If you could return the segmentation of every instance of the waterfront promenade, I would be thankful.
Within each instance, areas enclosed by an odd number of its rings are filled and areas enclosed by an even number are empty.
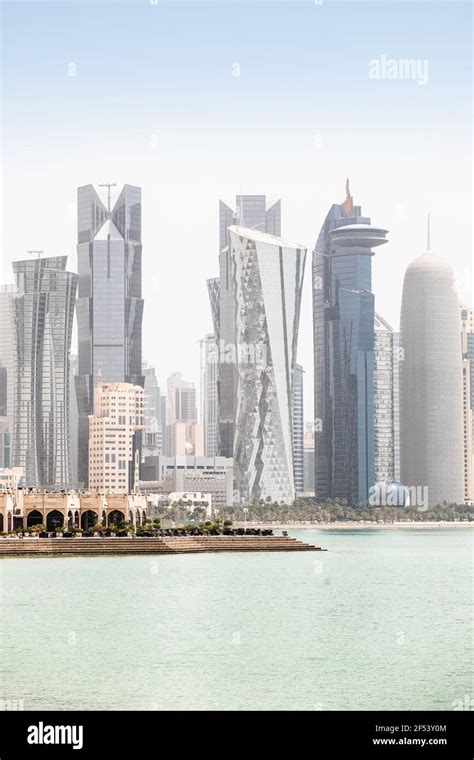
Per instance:
[[[48,538],[0,538],[0,557],[23,556],[58,556],[71,555],[78,556],[132,554],[173,554],[227,552],[267,552],[322,551],[322,549],[288,536],[240,536],[211,535],[205,536],[149,537],[114,537]]]

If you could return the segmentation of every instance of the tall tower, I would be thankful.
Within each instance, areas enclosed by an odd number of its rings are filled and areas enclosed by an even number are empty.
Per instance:
[[[370,219],[361,215],[361,207],[354,205],[347,180],[346,197],[342,204],[334,204],[329,211],[313,251],[312,280],[313,299],[315,426],[315,486],[317,499],[337,498],[346,500],[352,506],[362,506],[368,503],[369,490],[374,483],[373,374],[374,330],[374,296],[371,290],[371,260],[374,247],[386,243],[386,230],[372,226]]]
[[[398,455],[399,442],[398,397],[398,347],[397,334],[386,320],[376,313],[375,317],[374,352],[374,482],[392,482],[399,480]]]
[[[218,456],[218,398],[217,383],[218,361],[217,342],[214,334],[209,334],[200,342],[201,364],[201,420],[203,428],[204,442],[204,455],[208,457],[213,457]]]
[[[229,227],[235,224],[277,236],[281,235],[281,201],[267,205],[266,195],[237,195],[234,210],[221,201],[219,203],[219,294],[217,298],[219,321],[219,329],[215,331],[219,341],[218,393],[219,399],[219,454],[231,458],[234,444],[234,427],[236,411],[236,390],[238,379],[235,362],[227,360],[226,351],[231,351],[234,332],[235,314],[234,289]],[[210,293],[214,319],[216,298],[215,291]]]
[[[278,502],[293,503],[295,496],[292,443],[292,388],[296,359],[301,297],[306,251],[303,247],[262,231],[238,226],[230,226],[229,266],[232,273],[231,284],[233,322],[229,343],[236,350],[232,365],[235,369],[233,434],[234,486],[240,502],[249,503],[269,498]]]
[[[18,295],[15,300],[17,331],[17,379],[15,393],[15,418],[13,463],[15,467],[23,467],[26,487],[68,488],[71,482],[71,462],[69,440],[69,415],[70,365],[69,360],[77,282],[77,275],[65,270],[67,256],[15,261],[13,267]]]
[[[0,468],[11,468],[14,425],[15,398],[17,378],[17,328],[15,299],[17,294],[14,285],[2,285],[0,289],[0,417]]]
[[[296,364],[293,371],[292,394],[292,437],[293,459],[293,468],[295,489],[296,493],[301,493],[305,491],[304,482],[304,434],[303,377],[304,371],[302,365]]]
[[[428,487],[428,501],[430,506],[444,502],[463,503],[463,409],[461,323],[452,267],[447,262],[431,251],[428,242],[428,251],[413,260],[406,270],[403,287],[400,336],[403,360],[400,365],[400,429],[401,479],[404,485],[411,487]]]
[[[463,305],[459,308],[461,313],[463,372],[463,428],[464,450],[464,503],[471,503],[474,499],[474,309]]]
[[[124,382],[144,387],[144,378],[142,372],[142,326],[143,304],[141,284],[142,274],[141,217],[141,188],[130,185],[124,186],[114,206],[110,210],[110,192],[108,208],[104,204],[91,184],[78,188],[78,270],[79,280],[77,310],[79,349],[79,365],[76,386],[79,414],[79,482],[88,483],[88,417],[93,411],[94,388],[99,370],[103,383]]]

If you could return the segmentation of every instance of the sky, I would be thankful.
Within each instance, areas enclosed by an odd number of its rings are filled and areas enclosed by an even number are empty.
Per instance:
[[[212,327],[205,280],[218,274],[218,198],[232,205],[236,194],[265,194],[270,202],[282,198],[282,235],[309,248],[297,356],[305,371],[305,418],[312,418],[312,364],[311,252],[330,205],[343,202],[347,176],[355,202],[374,223],[388,230],[389,243],[377,250],[372,262],[376,310],[397,329],[404,275],[408,263],[426,249],[427,213],[431,213],[432,248],[452,263],[461,298],[472,304],[472,217],[471,3],[454,0],[417,2],[308,0],[275,1],[94,0],[50,2],[1,2],[2,243],[0,281],[11,282],[11,261],[25,257],[28,249],[43,249],[46,255],[68,254],[68,267],[77,272],[76,194],[78,185],[117,182],[112,202],[125,182],[143,188],[143,287],[144,293],[143,356],[156,366],[161,384],[176,369],[189,379],[199,382],[199,341]],[[397,63],[405,59],[414,60],[414,75],[408,79]],[[390,79],[384,61],[393,60]]]

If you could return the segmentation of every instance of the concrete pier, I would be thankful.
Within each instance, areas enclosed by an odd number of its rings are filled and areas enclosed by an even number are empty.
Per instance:
[[[138,554],[171,554],[194,553],[227,552],[323,551],[322,549],[305,543],[295,538],[280,536],[191,536],[146,538],[136,537],[93,537],[71,538],[0,538],[0,557],[37,556],[76,556]]]

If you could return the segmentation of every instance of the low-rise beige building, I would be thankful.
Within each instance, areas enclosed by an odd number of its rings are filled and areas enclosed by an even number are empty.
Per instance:
[[[124,522],[132,522],[136,525],[143,525],[146,520],[146,495],[138,493],[128,494],[117,493],[109,494],[87,493],[58,493],[46,492],[34,489],[20,490],[15,493],[0,493],[0,532],[10,531],[15,527],[27,528],[40,523],[51,531],[57,527],[79,527],[87,529],[97,524],[107,526]]]

